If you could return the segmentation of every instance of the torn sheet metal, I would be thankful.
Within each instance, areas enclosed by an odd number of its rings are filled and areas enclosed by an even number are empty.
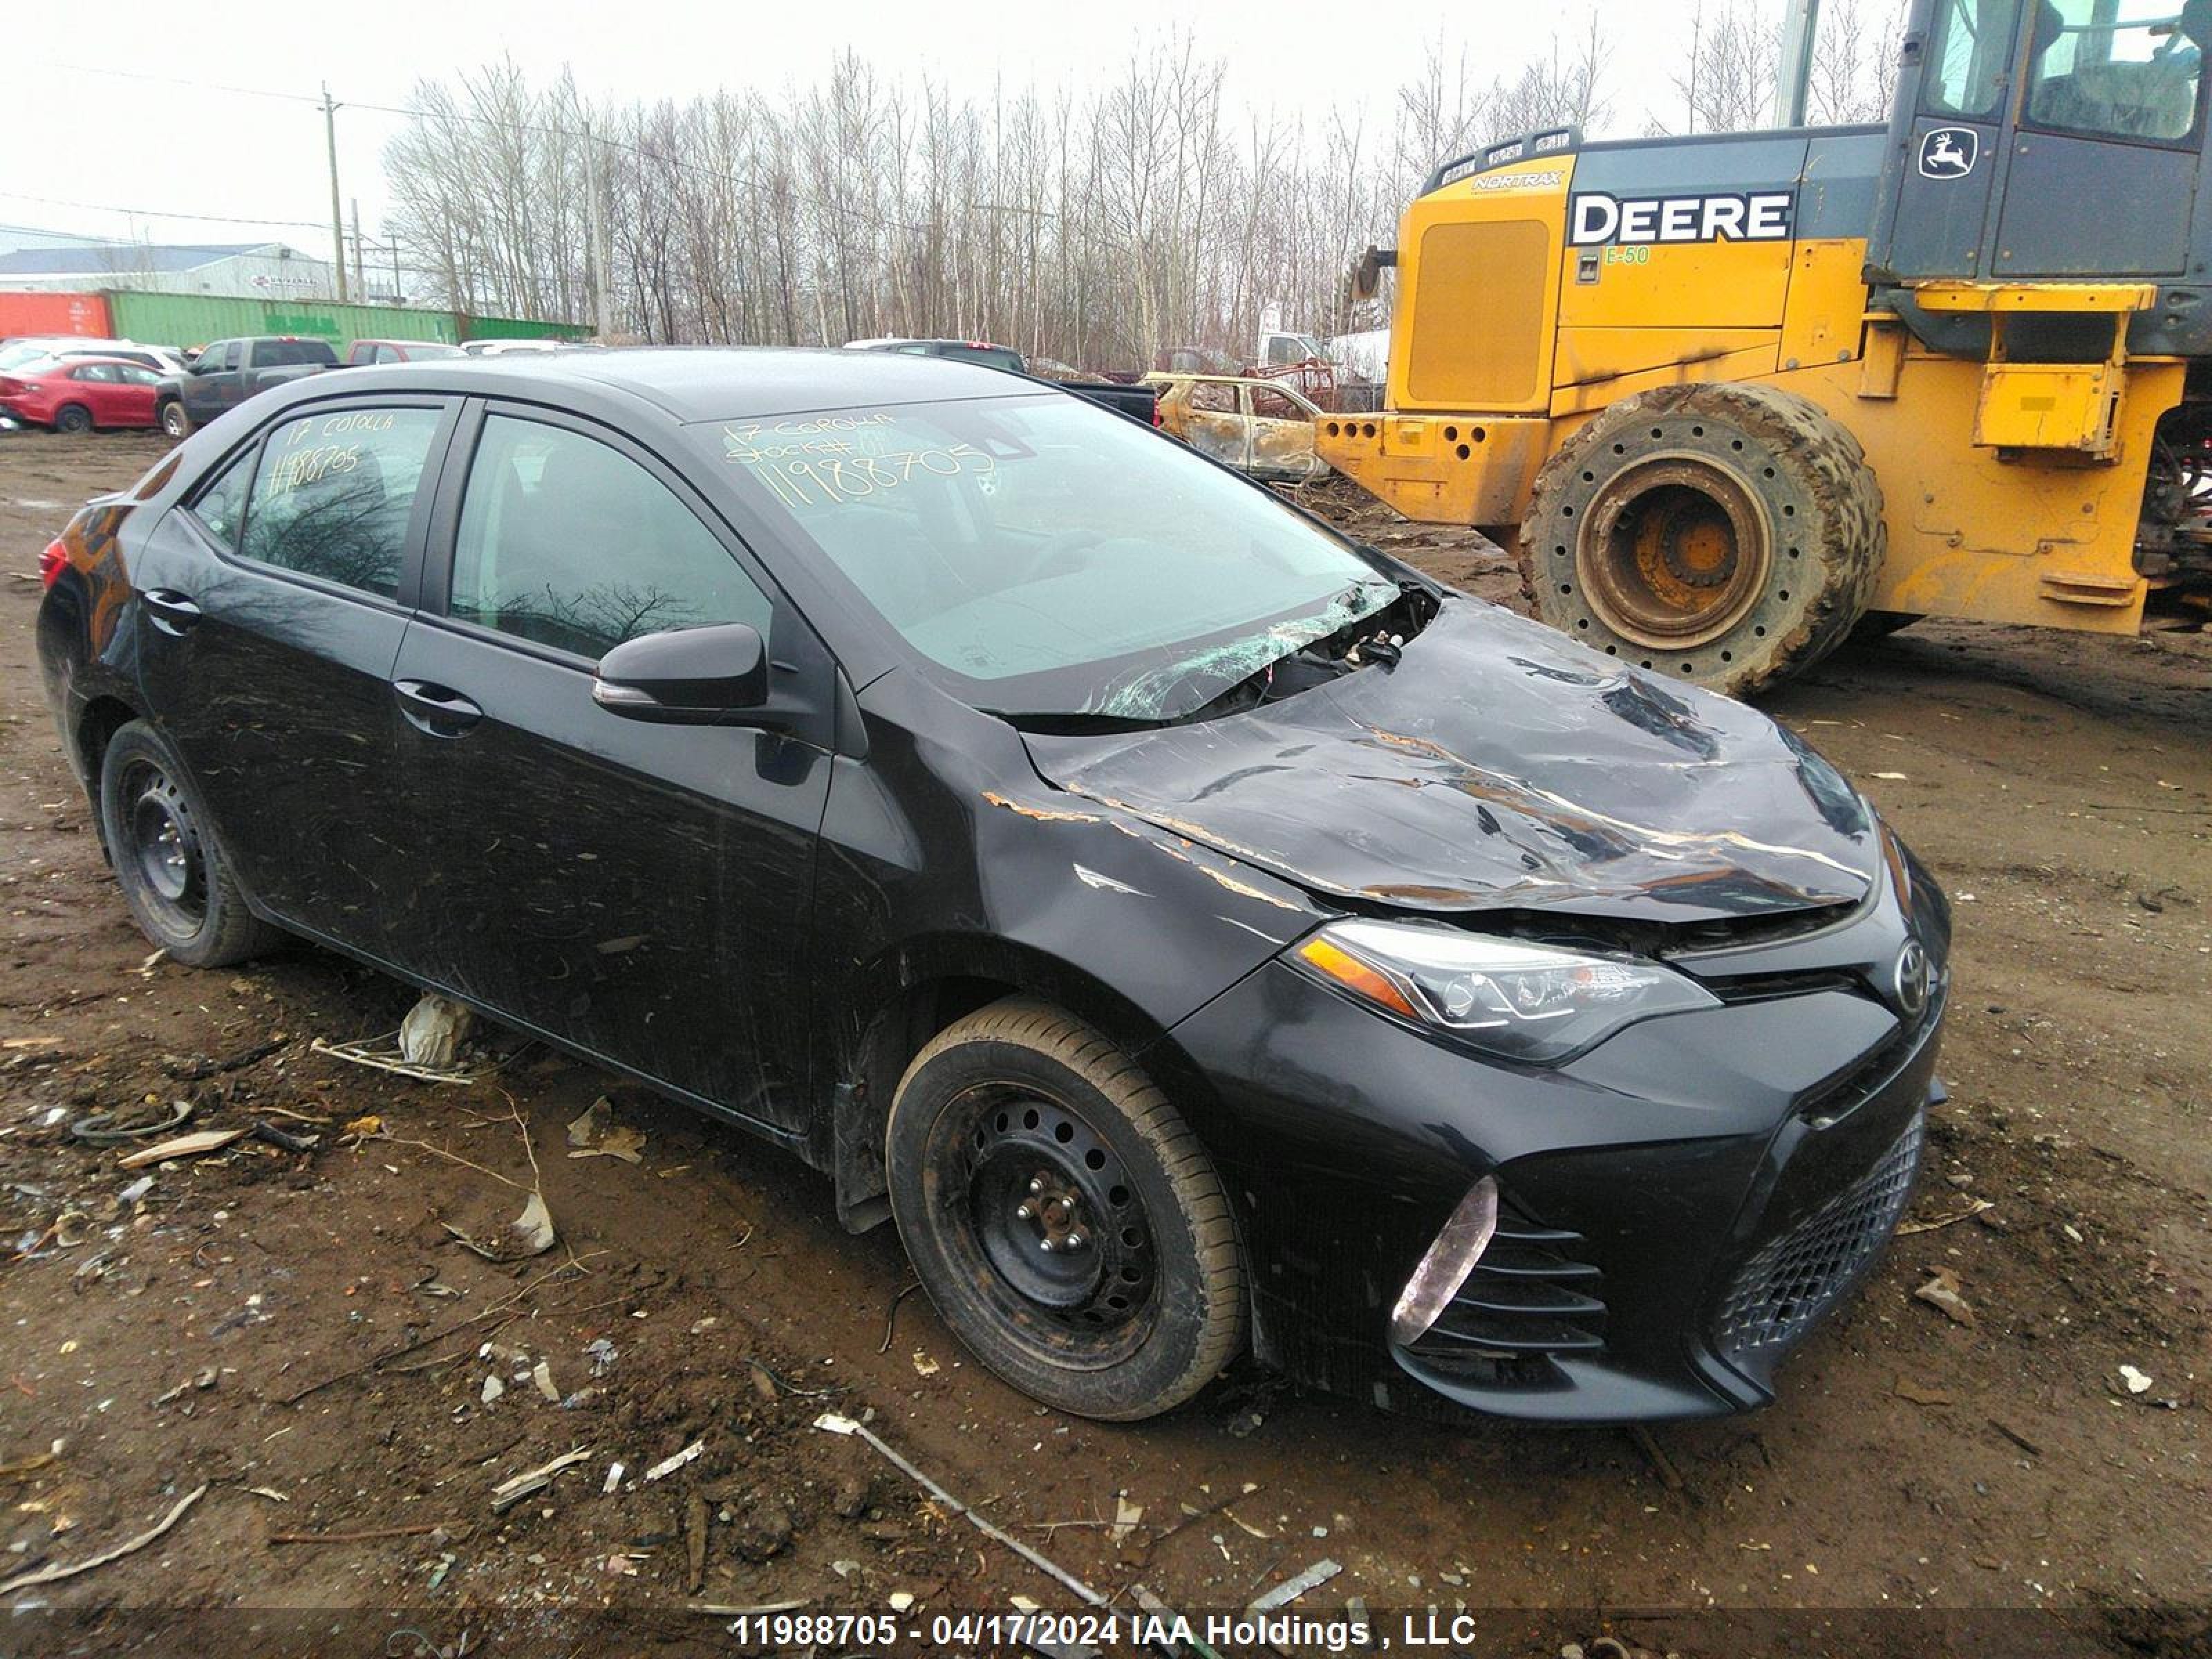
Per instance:
[[[1447,913],[1518,908],[1684,923],[1857,902],[1874,885],[1879,854],[1872,816],[1840,775],[1786,731],[1746,705],[1630,671],[1598,669],[1547,630],[1488,605],[1455,599],[1407,647],[1400,665],[1366,670],[1297,697],[1212,721],[1115,736],[1026,735],[1040,773],[1062,788],[1321,893],[1401,908]]]

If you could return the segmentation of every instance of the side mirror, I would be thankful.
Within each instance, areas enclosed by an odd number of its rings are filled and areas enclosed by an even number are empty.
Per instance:
[[[769,672],[764,642],[757,629],[746,623],[728,623],[641,636],[614,647],[599,663],[591,695],[599,707],[627,718],[662,724],[781,725],[781,713],[770,709]]]

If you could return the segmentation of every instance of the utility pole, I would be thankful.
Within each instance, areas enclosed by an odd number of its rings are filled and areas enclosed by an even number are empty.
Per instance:
[[[323,88],[323,103],[325,118],[331,196],[331,224],[337,258],[336,279],[338,301],[344,304],[348,299],[347,260],[342,212],[335,130],[335,105],[325,82]]]
[[[356,289],[362,303],[368,302],[369,294],[365,275],[365,245],[362,239],[358,198],[350,198],[350,206]]]
[[[583,125],[587,187],[587,233],[591,245],[589,266],[594,298],[595,333],[604,343],[613,332],[612,311],[608,254],[605,247],[597,149],[588,118]]]
[[[401,280],[399,238],[394,233],[391,238],[392,268],[394,305],[404,305],[404,295]]]
[[[1820,9],[1820,0],[1785,0],[1778,74],[1777,125],[1789,129],[1805,125],[1808,114],[1814,50]]]

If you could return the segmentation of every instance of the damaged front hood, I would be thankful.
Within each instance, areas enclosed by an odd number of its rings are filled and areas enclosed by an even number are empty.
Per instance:
[[[1520,908],[1681,924],[1857,902],[1873,887],[1880,856],[1871,811],[1836,770],[1765,715],[1735,701],[1630,673],[1540,626],[1474,601],[1452,599],[1392,668],[1371,667],[1273,705],[1214,720],[1109,737],[1024,734],[1039,772],[1051,783],[1323,894],[1412,909],[1448,913]]]

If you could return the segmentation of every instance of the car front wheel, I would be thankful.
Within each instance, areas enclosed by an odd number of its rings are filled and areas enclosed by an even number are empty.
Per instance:
[[[163,434],[173,440],[181,440],[189,435],[191,430],[191,422],[182,403],[173,398],[162,404],[159,412],[159,422]]]
[[[1201,1389],[1243,1346],[1246,1323],[1243,1273],[1228,1200],[1206,1151],[1161,1091],[1115,1044],[1074,1018],[1041,1003],[1017,997],[960,1019],[926,1046],[906,1071],[892,1105],[886,1146],[890,1199],[901,1235],[928,1296],[951,1329],[995,1373],[1047,1405],[1084,1417],[1129,1421],[1170,1410]]]
[[[173,959],[189,965],[214,968],[241,961],[265,951],[277,938],[276,931],[252,914],[237,884],[232,863],[177,757],[160,734],[143,720],[131,720],[116,731],[101,759],[100,796],[103,834],[127,903],[140,929]]]

